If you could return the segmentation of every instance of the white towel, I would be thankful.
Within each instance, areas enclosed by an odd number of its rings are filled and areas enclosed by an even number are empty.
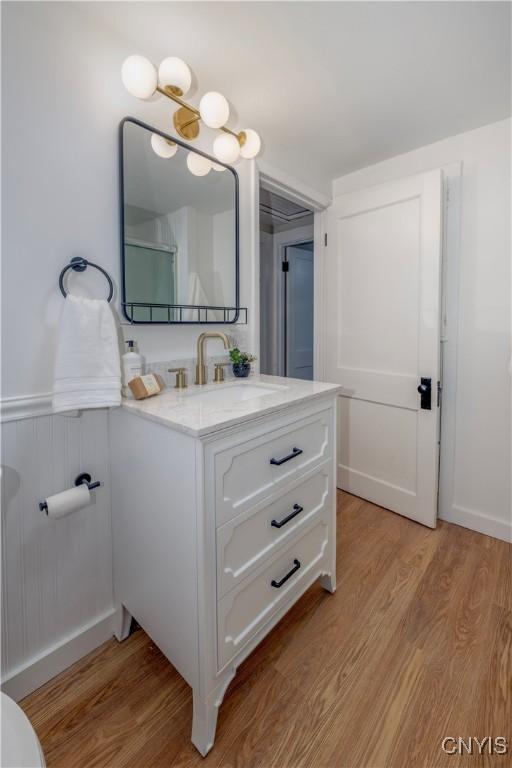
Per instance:
[[[188,290],[189,294],[189,299],[188,303],[191,305],[201,305],[205,306],[209,303],[202,285],[199,275],[195,272],[191,272],[189,275],[189,286]]]
[[[83,298],[69,294],[65,300],[60,322],[54,380],[53,399],[53,407],[56,412],[79,409],[119,406],[121,402],[121,382],[119,349],[116,325],[110,306],[105,300]]]
[[[205,306],[209,303],[203,288],[201,280],[197,272],[189,272],[188,291],[188,304]],[[183,310],[183,320],[190,321],[198,321],[198,314],[197,310]],[[201,315],[201,319],[204,319],[204,311]],[[209,312],[209,319],[211,318],[211,314]]]

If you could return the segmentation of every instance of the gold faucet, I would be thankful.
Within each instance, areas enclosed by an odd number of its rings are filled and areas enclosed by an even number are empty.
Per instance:
[[[230,344],[227,335],[222,332],[202,332],[197,339],[197,359],[195,385],[203,385],[207,383],[207,367],[205,363],[204,350],[205,341],[209,338],[218,338],[223,341],[225,349],[229,349]]]

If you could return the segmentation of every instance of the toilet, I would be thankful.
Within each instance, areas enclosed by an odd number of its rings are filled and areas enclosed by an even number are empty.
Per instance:
[[[45,768],[45,762],[43,752],[37,736],[29,720],[21,708],[10,698],[2,692],[0,701],[1,707],[1,758],[0,763],[3,768]]]

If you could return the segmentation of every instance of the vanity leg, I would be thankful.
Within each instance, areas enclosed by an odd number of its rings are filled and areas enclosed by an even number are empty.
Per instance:
[[[204,758],[213,746],[215,738],[219,701],[215,702],[212,698],[205,700],[193,691],[193,715],[192,732],[191,741]]]
[[[117,610],[114,623],[114,634],[117,640],[121,642],[129,637],[132,619],[131,615],[123,605],[120,605]]]
[[[336,577],[335,572],[331,574],[325,574],[320,577],[320,582],[322,587],[328,592],[333,593],[336,591]]]

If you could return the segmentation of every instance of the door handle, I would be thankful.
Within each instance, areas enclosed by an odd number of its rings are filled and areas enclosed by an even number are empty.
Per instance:
[[[421,397],[421,409],[431,410],[431,378],[423,378],[422,376],[420,385],[416,388]]]

